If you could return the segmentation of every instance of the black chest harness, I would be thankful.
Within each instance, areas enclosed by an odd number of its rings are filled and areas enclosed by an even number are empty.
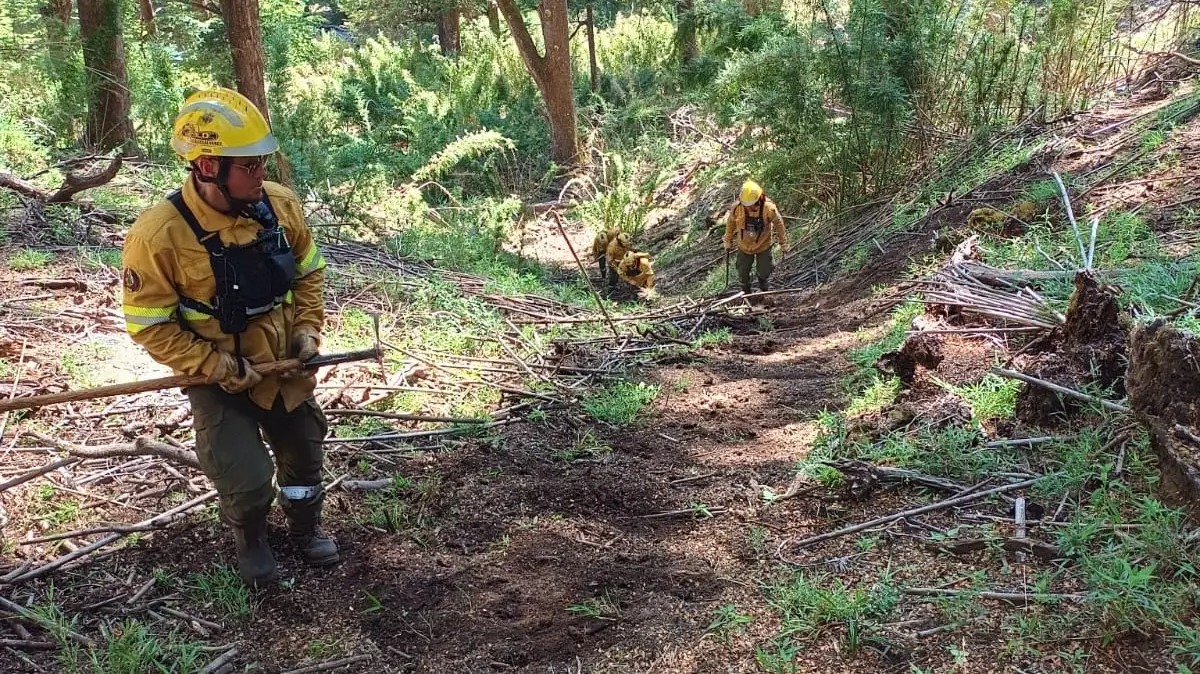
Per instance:
[[[285,234],[267,197],[249,207],[249,217],[260,223],[262,228],[254,240],[244,245],[226,246],[221,242],[219,233],[204,231],[184,201],[180,191],[176,190],[167,197],[190,227],[198,240],[208,251],[217,293],[207,304],[194,298],[180,296],[180,304],[186,308],[216,318],[223,332],[235,335],[235,350],[241,364],[240,334],[246,330],[253,318],[266,314],[284,302],[297,274],[297,266]]]
[[[749,210],[743,204],[744,223],[745,229],[749,231],[753,237],[757,239],[764,227],[765,204],[760,202],[758,209],[758,215],[753,217],[749,214]]]

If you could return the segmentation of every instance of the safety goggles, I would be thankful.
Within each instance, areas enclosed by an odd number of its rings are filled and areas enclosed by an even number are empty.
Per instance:
[[[268,158],[267,156],[260,156],[251,158],[241,158],[230,161],[231,166],[242,170],[248,175],[253,175],[260,171],[265,169]]]

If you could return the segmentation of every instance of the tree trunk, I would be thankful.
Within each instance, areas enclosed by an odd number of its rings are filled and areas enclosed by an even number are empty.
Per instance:
[[[497,4],[509,27],[520,53],[546,104],[551,136],[551,159],[563,166],[575,164],[579,154],[577,137],[572,65],[569,46],[569,27],[566,0],[542,0],[537,6],[546,52],[544,56],[538,52],[515,0],[497,0]]]
[[[265,58],[263,50],[258,0],[220,0],[222,15],[225,22],[228,40],[231,50],[237,89],[257,106],[263,114],[269,116],[265,86]]]
[[[227,36],[231,51],[238,91],[252,101],[270,123],[270,115],[265,86],[265,56],[262,44],[262,34],[258,0],[220,0],[221,11],[226,25]],[[279,182],[289,186],[294,185],[290,164],[283,152],[278,152],[275,156]]]
[[[144,37],[152,37],[156,35],[155,16],[155,9],[151,0],[139,0],[139,15]]]
[[[677,28],[676,39],[680,57],[681,65],[685,67],[691,66],[698,59],[699,51],[697,38],[696,21],[694,13],[694,0],[677,0],[676,9]]]
[[[40,12],[46,32],[47,44],[51,57],[51,68],[56,76],[60,76],[60,64],[67,64],[75,47],[71,42],[69,27],[71,18],[72,8],[72,0],[52,0],[46,5],[42,6]]]
[[[78,0],[81,35],[88,93],[88,113],[85,131],[85,145],[94,152],[103,153],[125,144],[134,135],[129,117],[130,102],[122,34],[123,0]]]
[[[487,14],[489,26],[494,36],[499,37],[500,35],[500,15],[495,0],[489,0],[487,7]]]
[[[71,0],[51,0],[44,8],[43,15],[48,16],[52,15],[58,19],[63,25],[69,25],[72,11],[72,4]]]
[[[436,22],[440,48],[443,55],[449,57],[458,54],[460,50],[460,33],[461,11],[458,7],[450,7],[439,13]]]
[[[593,6],[589,3],[586,8],[586,16],[587,38],[589,57],[589,83],[591,92],[594,93],[598,90],[598,66],[595,41],[595,24]]]

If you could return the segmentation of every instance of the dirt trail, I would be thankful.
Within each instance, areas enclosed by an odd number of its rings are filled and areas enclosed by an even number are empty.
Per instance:
[[[753,642],[772,635],[770,614],[761,615],[741,645],[725,646],[703,636],[717,608],[762,604],[755,582],[775,572],[774,549],[779,537],[809,530],[814,505],[797,498],[764,509],[759,484],[783,493],[815,432],[814,415],[838,404],[838,384],[864,302],[800,293],[769,299],[773,330],[765,334],[735,334],[731,344],[703,349],[695,359],[639,373],[663,388],[649,421],[639,427],[615,428],[562,416],[512,426],[501,435],[399,462],[393,469],[420,486],[402,499],[400,533],[360,525],[364,496],[331,492],[326,524],[346,550],[346,561],[328,572],[303,568],[290,553],[278,512],[271,531],[272,545],[280,551],[286,587],[263,596],[250,620],[222,618],[217,604],[193,595],[189,609],[225,628],[208,641],[240,644],[239,663],[257,663],[268,671],[281,671],[341,655],[376,654],[372,663],[342,671],[403,672],[596,672],[701,672],[754,671]],[[232,541],[208,518],[194,518],[81,569],[54,577],[61,601],[75,611],[109,598],[128,584],[130,594],[158,570],[182,578],[234,560]],[[1,671],[25,671],[25,664],[0,651]],[[584,445],[611,447],[611,452],[562,453]],[[147,597],[171,594],[171,588],[156,586]],[[355,459],[333,455],[331,465]]]
[[[781,301],[774,311],[778,336],[737,336],[729,346],[705,353],[704,361],[648,372],[664,389],[652,422],[638,429],[589,429],[613,451],[604,457],[558,462],[550,458],[585,431],[562,422],[521,426],[490,452],[471,451],[430,457],[423,469],[443,476],[431,516],[440,523],[425,549],[410,542],[352,532],[351,560],[311,590],[330,599],[371,594],[383,608],[365,617],[347,611],[343,618],[375,646],[411,661],[393,671],[569,671],[580,662],[586,671],[753,671],[749,652],[736,655],[702,637],[717,608],[725,604],[749,605],[753,579],[773,568],[766,539],[756,544],[747,537],[753,525],[772,532],[803,531],[813,513],[799,501],[764,510],[756,482],[783,492],[815,431],[811,420],[826,404],[834,405],[848,335],[837,332],[847,319],[843,311],[808,322],[815,313],[812,298]],[[600,617],[580,615],[569,610],[592,603],[600,607]],[[646,517],[682,509],[678,516]],[[705,508],[715,517],[693,516]]]

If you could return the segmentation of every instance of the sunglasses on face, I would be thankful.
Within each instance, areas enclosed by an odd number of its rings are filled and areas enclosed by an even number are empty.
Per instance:
[[[263,156],[252,158],[246,158],[232,161],[231,165],[244,171],[249,175],[256,173],[261,170],[265,169],[268,157]]]

